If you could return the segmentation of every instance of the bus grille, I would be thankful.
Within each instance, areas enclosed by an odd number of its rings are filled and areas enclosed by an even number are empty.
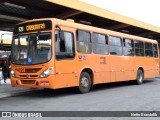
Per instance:
[[[39,76],[37,75],[20,75],[21,78],[28,78],[26,79],[31,78],[37,78]]]
[[[39,72],[42,68],[28,68],[22,67],[19,67],[15,68],[15,71],[18,71],[20,73],[35,73]]]
[[[43,68],[25,68],[25,73],[36,73],[42,69]]]
[[[35,82],[35,80],[21,80],[21,83],[24,84],[34,84]]]

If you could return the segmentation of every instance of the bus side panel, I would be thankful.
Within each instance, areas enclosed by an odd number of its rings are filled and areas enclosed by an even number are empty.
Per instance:
[[[111,82],[120,81],[124,81],[125,77],[124,76],[124,72],[123,68],[124,64],[124,56],[115,56],[117,55],[113,56],[115,55],[110,55],[110,59],[111,69],[111,74],[112,78],[111,76]]]
[[[155,58],[151,59],[153,60],[153,77],[157,77],[159,74],[159,58]]]
[[[56,76],[54,82],[54,87],[57,88],[62,88],[76,86],[78,85],[78,76],[77,67],[77,63],[75,59],[70,59],[72,60],[55,60],[55,70]]]
[[[146,63],[144,57],[138,57],[140,56],[136,57],[135,55],[135,74],[137,77],[137,72],[140,67],[144,70],[144,79],[145,77],[145,73],[146,75],[145,71],[146,69],[145,65],[146,67]]]
[[[54,84],[55,88],[62,88],[69,87],[78,86],[78,73],[77,66],[78,62],[77,64],[77,59],[78,59],[76,55],[75,54],[74,58],[67,58],[59,59],[55,59],[55,69],[56,79],[54,80]],[[76,41],[75,38],[74,34],[75,30],[74,28],[64,26],[60,26],[61,29],[68,32],[72,33],[74,38],[74,42]]]
[[[134,71],[135,64],[135,60],[134,56],[125,56],[124,59],[124,64],[123,68],[124,72],[124,78],[125,76],[124,80],[128,81],[126,80],[132,80],[136,79],[136,75]]]
[[[96,78],[95,75],[95,71],[94,70],[96,62],[98,62],[96,58],[91,54],[83,54],[77,53],[77,61],[78,75],[78,82],[79,84],[80,75],[82,72],[83,71],[87,69],[90,69],[92,71],[93,77],[93,82],[94,82]],[[91,78],[91,75],[90,76]]]
[[[144,78],[150,78],[154,77],[154,59],[151,57],[144,57],[144,61],[145,65],[144,70]]]
[[[103,83],[111,82],[110,81],[110,66],[109,55],[98,55],[94,54],[92,59],[94,60],[91,60],[95,62],[92,64],[92,67],[94,71],[95,75],[94,84]]]

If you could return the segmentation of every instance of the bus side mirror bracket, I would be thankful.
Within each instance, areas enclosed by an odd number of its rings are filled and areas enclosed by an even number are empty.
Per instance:
[[[56,28],[60,30],[58,30],[58,35],[60,39],[60,41],[64,41],[65,40],[64,33],[61,29],[60,26],[56,25]]]
[[[64,33],[64,32],[60,30],[61,31],[58,31],[59,36],[60,40],[60,41],[64,41],[65,40]]]

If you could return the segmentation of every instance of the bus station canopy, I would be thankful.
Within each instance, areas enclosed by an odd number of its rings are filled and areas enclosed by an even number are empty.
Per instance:
[[[89,25],[112,30],[125,33],[144,37],[154,39],[160,42],[160,28],[155,26],[149,25],[149,24],[126,17],[106,10],[84,3],[78,0],[1,0],[0,3],[0,30],[9,31],[13,31],[14,26],[18,23],[26,20],[40,18],[48,18],[53,17],[63,19],[72,19],[76,22]]]

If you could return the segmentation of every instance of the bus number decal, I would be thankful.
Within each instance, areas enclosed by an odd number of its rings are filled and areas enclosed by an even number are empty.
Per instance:
[[[22,26],[20,27],[18,27],[19,32],[23,32],[24,31],[24,27]]]
[[[106,58],[104,57],[100,57],[100,64],[106,64]]]

